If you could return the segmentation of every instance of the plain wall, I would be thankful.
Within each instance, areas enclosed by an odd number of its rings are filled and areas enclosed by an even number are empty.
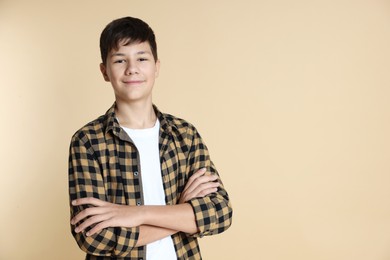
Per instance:
[[[161,110],[182,117],[195,124],[205,140],[232,200],[234,211],[233,226],[224,234],[200,239],[204,259],[322,260],[390,260],[390,72],[390,5],[388,1],[370,0],[345,1],[313,0],[194,1],[172,0],[163,1],[85,0],[81,1],[17,0],[0,0],[0,106],[1,170],[0,259],[83,259],[84,254],[77,246],[70,233],[67,185],[67,165],[69,141],[75,131],[107,110],[115,100],[110,86],[99,73],[100,54],[98,47],[100,32],[110,20],[129,15],[144,19],[156,32],[161,63],[160,75],[155,86],[154,101]]]

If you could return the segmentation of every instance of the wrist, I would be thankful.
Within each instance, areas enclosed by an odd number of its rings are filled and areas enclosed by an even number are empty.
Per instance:
[[[139,211],[140,225],[146,225],[148,224],[150,220],[149,217],[150,219],[150,214],[148,214],[149,210],[147,209],[150,207],[146,206],[139,206],[138,209],[139,207],[138,213]]]

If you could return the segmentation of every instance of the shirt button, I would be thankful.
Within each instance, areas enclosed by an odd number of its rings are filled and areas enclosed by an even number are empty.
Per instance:
[[[138,200],[136,204],[138,205],[136,206],[138,206],[142,205],[141,204],[140,200],[139,202]]]
[[[139,171],[135,171],[134,174],[134,176],[138,176],[139,173],[137,172]]]

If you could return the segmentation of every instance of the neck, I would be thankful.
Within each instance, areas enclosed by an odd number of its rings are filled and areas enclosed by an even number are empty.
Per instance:
[[[143,104],[135,103],[129,104],[116,101],[116,108],[115,112],[118,119],[121,125],[128,128],[135,129],[140,129],[151,128],[156,124],[157,117],[155,113],[151,102],[147,104]]]

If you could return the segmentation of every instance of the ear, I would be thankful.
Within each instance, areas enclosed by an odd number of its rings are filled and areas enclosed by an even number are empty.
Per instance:
[[[106,66],[102,63],[100,63],[100,70],[103,76],[105,81],[109,82],[110,80],[107,73]]]
[[[156,66],[155,77],[156,79],[159,75],[160,67],[160,60],[158,60],[156,62]]]

